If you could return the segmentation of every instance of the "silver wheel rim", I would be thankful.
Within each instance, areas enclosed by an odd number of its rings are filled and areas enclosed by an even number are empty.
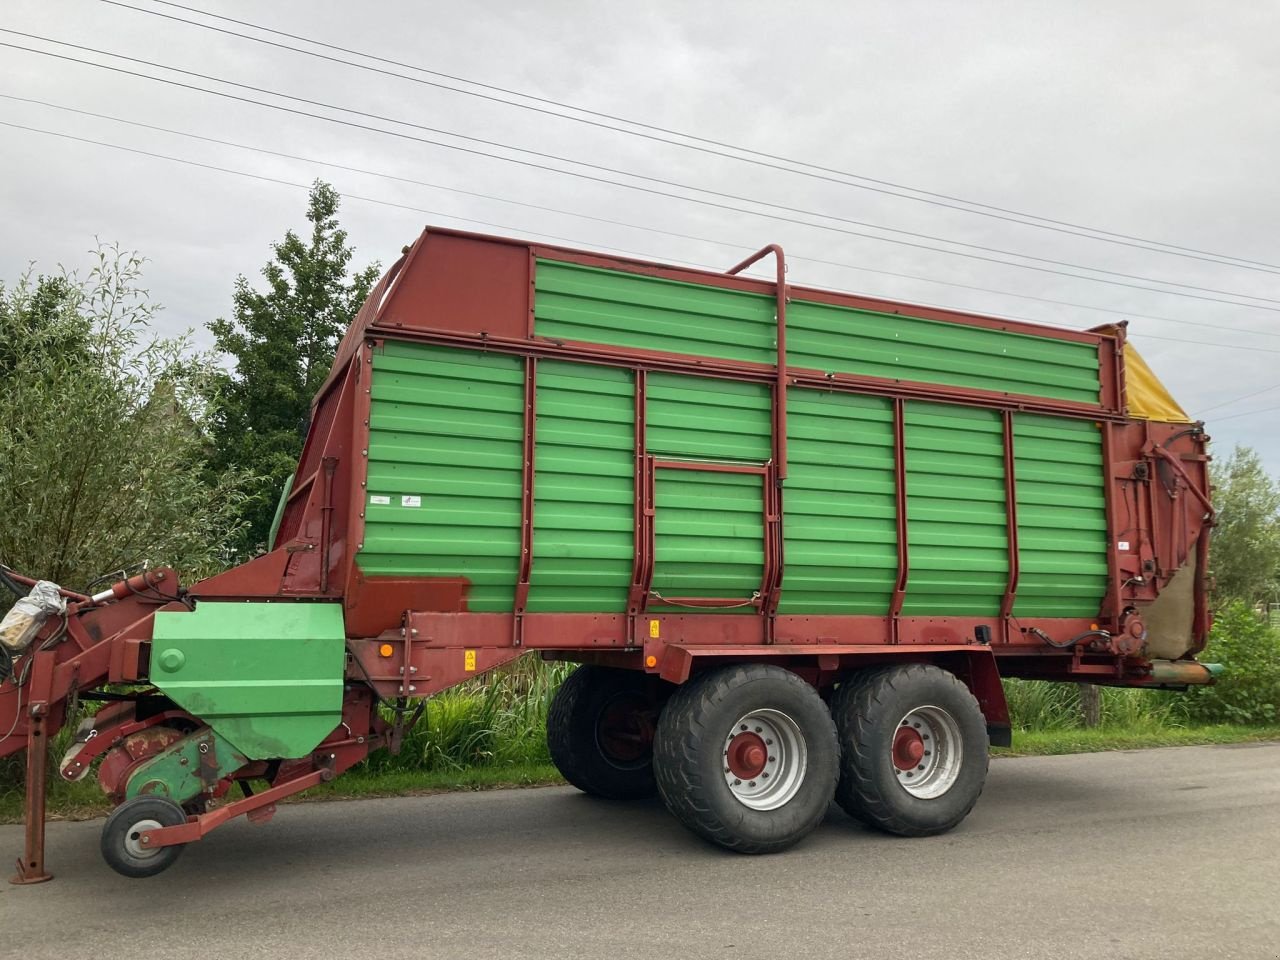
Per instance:
[[[746,714],[732,725],[723,743],[722,767],[728,789],[740,803],[753,810],[766,811],[777,809],[793,799],[803,784],[807,768],[807,744],[798,724],[789,716],[777,710],[761,709]]]
[[[154,856],[159,853],[162,847],[147,848],[141,842],[142,833],[152,830],[160,829],[162,825],[154,819],[144,819],[132,825],[125,835],[124,842],[125,849],[130,856],[136,859],[144,859]]]
[[[930,705],[916,708],[903,717],[895,729],[890,748],[890,760],[899,783],[908,794],[919,799],[934,799],[946,793],[958,779],[963,758],[963,746],[958,724],[948,711],[936,706]]]

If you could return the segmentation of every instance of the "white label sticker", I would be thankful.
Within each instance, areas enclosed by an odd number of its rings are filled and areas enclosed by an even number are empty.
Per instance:
[[[1130,547],[1130,541],[1118,541],[1118,549],[1121,551],[1129,551]]]
[[[376,505],[390,505],[391,501],[391,497],[388,495],[370,495],[370,503]]]
[[[421,496],[415,495],[401,495],[401,507],[412,507],[416,508],[421,506]]]

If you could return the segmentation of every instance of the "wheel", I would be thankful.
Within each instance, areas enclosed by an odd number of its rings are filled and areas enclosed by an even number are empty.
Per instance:
[[[652,764],[654,728],[659,705],[651,694],[650,681],[643,673],[584,664],[573,672],[560,686],[549,709],[547,720],[547,741],[552,761],[568,782],[589,795],[615,800],[631,800],[652,796],[656,791]]]
[[[836,800],[849,815],[873,827],[901,836],[926,836],[948,831],[966,817],[978,800],[987,774],[989,742],[985,719],[972,693],[954,674],[932,665],[910,664],[872,670],[843,682],[831,699],[831,709],[840,740],[841,758]]]
[[[688,682],[670,698],[659,720],[653,751],[658,788],[669,810],[690,830],[714,843],[739,853],[760,854],[780,851],[797,843],[818,825],[830,805],[838,774],[838,750],[835,728],[825,705],[812,687],[790,671],[774,666],[752,664],[723,667]]]
[[[181,807],[172,801],[161,797],[137,797],[118,806],[107,819],[101,837],[101,852],[108,865],[117,872],[130,878],[142,878],[156,875],[172,865],[181,853],[184,844],[145,849],[140,842],[140,835],[143,831],[182,824],[188,819]]]

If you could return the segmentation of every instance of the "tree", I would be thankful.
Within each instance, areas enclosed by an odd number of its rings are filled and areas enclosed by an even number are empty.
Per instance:
[[[243,553],[257,552],[265,544],[281,489],[295,468],[301,449],[311,401],[327,375],[339,337],[354,318],[380,272],[376,263],[348,278],[347,269],[354,252],[337,220],[340,197],[330,185],[317,181],[312,187],[307,215],[312,230],[306,243],[291,230],[273,248],[274,258],[261,270],[268,289],[258,292],[242,274],[235,282],[232,320],[218,319],[209,325],[218,349],[235,359],[235,371],[223,375],[218,383],[219,409],[214,432],[216,469],[244,468],[261,478],[242,507],[245,526],[240,546]]]
[[[1212,466],[1213,499],[1218,515],[1211,546],[1211,571],[1216,582],[1216,595],[1223,599],[1239,599],[1252,603],[1273,598],[1280,576],[1280,489],[1273,478],[1268,475],[1255,450],[1238,445],[1227,459]]]
[[[99,575],[145,563],[174,566],[190,578],[212,573],[230,560],[230,543],[238,537],[238,512],[245,476],[235,471],[209,472],[205,459],[211,410],[205,398],[215,367],[211,357],[191,354],[189,340],[158,338],[150,327],[156,308],[140,285],[142,259],[114,248],[98,247],[95,266],[83,282],[71,274],[33,278],[29,273],[8,289],[0,288],[0,562],[78,590]]]

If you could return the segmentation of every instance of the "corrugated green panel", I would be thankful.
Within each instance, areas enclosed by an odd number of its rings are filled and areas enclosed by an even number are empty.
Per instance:
[[[785,574],[779,609],[781,613],[885,615],[898,572],[892,403],[883,398],[791,388],[788,393],[788,476],[784,493]]]
[[[635,401],[634,375],[630,371],[592,365],[542,360],[537,369],[535,484],[533,563],[527,610],[535,612],[624,612],[633,572],[634,541]]]
[[[535,335],[552,339],[580,341],[630,348],[770,364],[776,361],[775,301],[774,297],[547,260],[538,260],[535,273]]]
[[[649,453],[679,459],[699,459],[764,463],[771,457],[771,392],[763,385],[701,377],[654,373],[649,375],[647,385],[647,448]]]
[[[788,305],[787,320],[788,365],[833,372],[982,389],[1095,404],[1099,403],[1098,353],[1095,345],[898,315],[877,313],[797,300]]]
[[[947,615],[996,616],[1008,582],[1008,545],[1005,497],[1002,418],[996,411],[924,402],[907,402],[905,410],[905,428],[908,510],[909,577],[903,615]]]
[[[653,588],[664,595],[748,598],[760,588],[763,568],[763,476],[754,474],[658,469],[656,482],[655,561]],[[647,383],[647,451],[663,459],[764,464],[771,456],[771,393],[767,386],[692,376],[650,374]]]
[[[1101,433],[1095,422],[1027,414],[1014,415],[1014,447],[1017,494],[1020,578],[1013,613],[1020,616],[1096,617],[1108,582],[1107,555],[1108,543]]]
[[[657,472],[655,530],[656,539],[653,589],[666,597],[694,597],[749,598],[760,588],[763,574],[763,479],[761,475],[664,469]]]
[[[365,538],[358,560],[361,570],[370,575],[466,577],[471,583],[468,605],[472,611],[499,612],[512,610],[520,549],[523,451],[524,361],[518,357],[415,344],[391,342],[374,355]]]
[[[231,743],[249,759],[294,758],[305,755],[338,725],[341,717],[345,655],[345,631],[340,603],[242,603],[201,601],[192,612],[160,612],[155,615],[149,675],[156,687]]]

